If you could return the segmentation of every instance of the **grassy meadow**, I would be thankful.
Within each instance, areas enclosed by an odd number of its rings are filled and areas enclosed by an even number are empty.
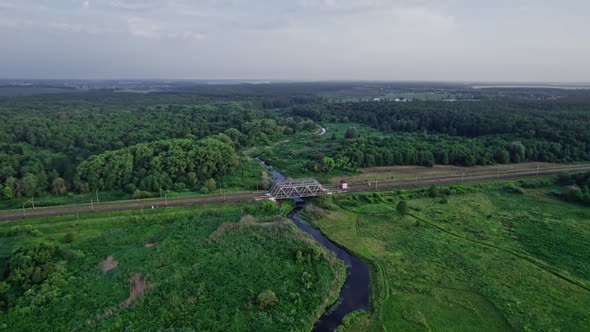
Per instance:
[[[347,321],[347,331],[589,331],[590,324],[590,248],[587,244],[590,234],[590,209],[551,198],[547,189],[525,189],[524,194],[510,193],[503,189],[504,183],[467,186],[453,186],[451,191],[469,193],[430,198],[427,190],[386,194],[351,195],[337,197],[333,206],[317,216],[314,223],[334,241],[351,250],[372,266],[373,310]],[[404,198],[408,205],[408,213],[402,214],[395,208]]]
[[[308,331],[326,308],[337,299],[338,290],[344,279],[344,267],[332,254],[325,251],[292,224],[279,217],[291,209],[291,204],[276,205],[269,201],[256,204],[239,204],[184,208],[170,208],[159,211],[147,211],[143,216],[137,211],[114,212],[97,215],[69,216],[0,224],[0,306],[0,331],[139,331],[167,329],[189,331],[290,331]]]

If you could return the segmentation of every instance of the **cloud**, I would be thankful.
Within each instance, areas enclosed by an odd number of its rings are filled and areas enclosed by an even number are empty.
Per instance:
[[[83,1],[82,6],[85,8],[89,8],[90,6],[90,1]]]
[[[149,39],[163,39],[165,38],[170,39],[193,40],[200,40],[206,38],[203,33],[198,32],[187,29],[175,29],[165,28],[160,24],[144,18],[138,17],[131,17],[127,19],[129,33],[133,36]]]
[[[158,39],[162,37],[162,31],[161,27],[157,24],[142,18],[136,17],[132,17],[127,20],[129,33],[134,36],[151,39]]]
[[[103,33],[108,31],[107,27],[90,24],[78,24],[63,22],[49,22],[48,27],[55,30],[71,32],[79,33],[98,34]]]
[[[150,9],[155,8],[164,4],[165,4],[165,1],[159,0],[112,0],[107,3],[107,6],[113,9],[116,9],[130,11],[144,11]]]
[[[13,28],[11,29],[25,28],[33,26],[34,24],[31,20],[21,19],[0,18],[0,28]]]

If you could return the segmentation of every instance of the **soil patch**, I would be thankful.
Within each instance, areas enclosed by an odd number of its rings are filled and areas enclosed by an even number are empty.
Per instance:
[[[114,269],[118,266],[118,261],[115,260],[112,256],[108,256],[105,260],[99,263],[98,265],[102,271],[106,273],[107,272]]]

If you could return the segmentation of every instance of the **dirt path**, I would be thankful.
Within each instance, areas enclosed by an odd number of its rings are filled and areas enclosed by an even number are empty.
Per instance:
[[[558,166],[534,170],[512,170],[499,173],[491,169],[482,173],[466,173],[459,175],[444,175],[425,178],[417,176],[413,179],[391,180],[368,184],[364,182],[356,183],[349,183],[349,192],[359,192],[400,188],[445,184],[455,184],[510,179],[540,175],[549,175],[564,172],[575,172],[590,171],[590,165],[583,165],[579,166]],[[12,210],[0,212],[0,221],[7,221],[56,216],[118,211],[147,209],[164,207],[164,203],[158,199],[104,203],[92,207],[88,204],[80,205],[74,205],[22,210]],[[224,203],[248,202],[262,196],[262,192],[238,192],[224,195],[218,195],[182,198],[172,198],[167,200],[167,207],[202,205]]]

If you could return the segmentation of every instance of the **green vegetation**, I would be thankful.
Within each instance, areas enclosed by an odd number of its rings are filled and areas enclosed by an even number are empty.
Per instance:
[[[590,160],[590,147],[586,144],[590,139],[590,119],[586,111],[590,108],[586,99],[565,98],[549,101],[527,101],[511,99],[502,100],[491,96],[487,100],[450,102],[434,101],[416,101],[404,103],[386,101],[334,103],[321,105],[315,109],[299,106],[293,108],[292,114],[320,122],[360,123],[393,135],[383,138],[349,132],[346,141],[340,143],[339,151],[330,157],[337,158],[347,157],[353,167],[363,167],[401,165],[420,165],[447,164],[467,166],[530,161],[559,162]]]
[[[270,331],[281,330],[310,330],[323,311],[335,300],[344,276],[342,263],[281,216],[292,208],[289,204],[280,206],[271,201],[257,204],[210,206],[206,208],[170,208],[159,211],[148,211],[142,217],[137,210],[84,216],[78,221],[75,216],[68,216],[27,221],[29,225],[13,222],[0,224],[0,253],[0,330],[22,331],[45,330],[120,330],[141,331],[157,329],[182,329],[215,331],[244,330]]]
[[[224,173],[211,170],[210,160],[194,154],[180,155],[179,149],[189,149],[189,140],[201,146],[206,155],[220,152],[208,137],[229,145],[236,151],[255,145],[271,144],[306,128],[316,128],[315,124],[305,120],[280,117],[247,101],[217,101],[213,103],[204,102],[200,97],[187,98],[181,94],[159,96],[92,92],[94,93],[4,99],[0,101],[0,173],[1,195],[4,200],[44,195],[50,193],[61,195],[67,192],[84,192],[90,188],[98,188],[123,190],[128,185],[144,190],[159,191],[159,184],[168,189],[181,191],[192,186],[192,182],[204,181],[210,176]],[[189,168],[194,169],[195,179],[182,177],[178,173]],[[139,177],[150,178],[149,183],[138,181]],[[233,163],[235,158],[229,158],[223,168]],[[223,157],[233,154],[223,148]],[[112,175],[104,170],[112,166]],[[135,156],[139,160],[129,160]]]
[[[213,177],[227,174],[238,168],[238,156],[231,145],[212,138],[208,138],[198,141],[187,139],[167,140],[141,144],[115,151],[94,156],[80,164],[78,172],[79,180],[79,187],[82,192],[119,189],[132,193],[138,189],[150,192],[157,192],[162,189],[166,190],[174,188],[181,190],[188,188],[195,188],[200,183],[210,191],[217,188]]]
[[[501,331],[521,330],[528,331],[584,331],[590,326],[590,262],[584,257],[590,257],[587,241],[590,236],[590,212],[587,208],[553,199],[549,194],[551,182],[544,178],[511,184],[502,183],[481,185],[438,187],[382,194],[378,193],[337,196],[331,209],[315,219],[321,230],[332,239],[358,255],[371,265],[372,274],[374,309],[370,314],[351,318],[346,324],[349,331],[377,331],[385,329],[393,331],[467,331],[478,330]],[[407,203],[407,213],[398,213],[400,202]]]

